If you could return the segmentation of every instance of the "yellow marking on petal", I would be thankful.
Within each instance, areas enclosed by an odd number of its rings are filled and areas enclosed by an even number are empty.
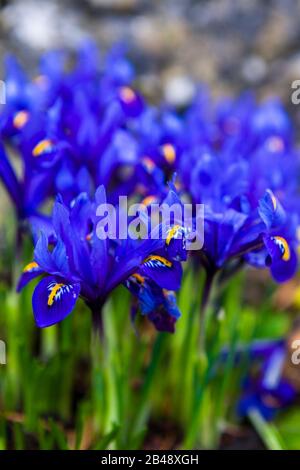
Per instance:
[[[13,124],[15,128],[19,129],[23,128],[28,121],[29,119],[29,112],[24,110],[16,113],[13,120]]]
[[[277,200],[275,196],[270,192],[270,194],[269,192],[271,198],[274,210],[275,212],[277,208]]]
[[[289,261],[291,257],[290,249],[288,244],[285,238],[278,236],[274,236],[275,240],[281,244],[283,248],[284,252],[283,253],[282,259],[285,261]]]
[[[33,82],[40,86],[44,86],[48,85],[49,80],[46,75],[41,74],[41,75],[36,76],[33,81],[35,81]]]
[[[174,184],[175,187],[177,191],[180,191],[182,188],[182,184],[178,181],[177,180]]]
[[[149,206],[150,205],[157,200],[155,196],[151,195],[146,197],[142,200],[142,204],[146,206]]]
[[[175,162],[176,158],[176,152],[175,147],[171,144],[164,144],[162,147],[162,151],[165,159],[169,164],[173,164]]]
[[[176,235],[179,229],[181,228],[180,225],[176,225],[170,229],[167,236],[166,240],[166,244],[169,245],[171,241]]]
[[[64,285],[65,284],[60,283],[56,283],[58,284],[55,284],[51,290],[51,291],[48,298],[48,306],[52,306],[54,302],[55,297],[57,293]]]
[[[135,99],[136,97],[135,92],[129,87],[125,86],[120,88],[120,96],[123,101],[127,104],[128,104],[132,103]]]
[[[143,157],[142,160],[142,162],[145,167],[150,174],[154,169],[155,167],[155,164],[151,158],[147,157]]]
[[[163,257],[158,255],[150,255],[144,260],[144,264],[150,261],[158,261],[162,263],[163,265],[167,267],[171,267],[172,265],[172,263],[170,261]]]
[[[52,149],[53,143],[51,139],[43,139],[45,140],[41,140],[34,148],[32,152],[33,156],[36,157],[40,156],[41,154],[50,150]]]
[[[281,137],[276,136],[272,136],[267,140],[267,144],[268,148],[271,152],[281,152],[284,150],[285,144],[284,146],[284,142]]]
[[[173,294],[174,296],[174,291],[166,289],[162,289],[163,295],[167,298],[172,296]]]
[[[35,262],[31,262],[25,266],[23,270],[23,273],[30,272],[36,268],[39,268],[38,264]]]
[[[294,292],[293,299],[293,304],[298,310],[300,307],[300,287],[297,287]]]
[[[145,280],[145,278],[141,275],[139,273],[135,273],[131,276],[134,278],[141,284],[144,284]]]
[[[87,241],[91,241],[92,237],[92,233],[88,233],[90,234],[87,234],[85,238],[86,238]]]

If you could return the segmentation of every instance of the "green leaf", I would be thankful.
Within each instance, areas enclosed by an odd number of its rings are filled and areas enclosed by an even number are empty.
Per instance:
[[[120,429],[120,426],[119,426],[115,424],[114,423],[113,428],[109,433],[102,437],[102,438],[94,448],[94,450],[106,450],[111,443],[116,439]]]

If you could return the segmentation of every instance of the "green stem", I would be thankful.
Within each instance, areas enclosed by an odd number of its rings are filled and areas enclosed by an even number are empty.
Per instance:
[[[209,301],[213,284],[214,278],[214,273],[207,271],[206,278],[203,291],[200,309],[200,326],[199,341],[199,345],[200,357],[205,355],[205,348],[206,344],[205,337],[205,326],[206,321],[205,316]]]
[[[281,437],[279,433],[273,424],[266,422],[262,415],[261,415],[257,409],[252,408],[248,413],[248,416],[253,426],[259,435],[266,446],[270,450],[284,450],[285,446],[283,445]]]
[[[167,334],[159,333],[154,344],[152,352],[151,360],[147,370],[145,380],[141,392],[137,413],[131,428],[133,433],[137,436],[142,436],[142,432],[146,429],[145,428],[151,409],[151,400],[149,400],[150,395],[153,389],[155,376],[158,368],[164,347],[163,347],[167,338]],[[136,444],[138,444],[137,440],[135,438]]]

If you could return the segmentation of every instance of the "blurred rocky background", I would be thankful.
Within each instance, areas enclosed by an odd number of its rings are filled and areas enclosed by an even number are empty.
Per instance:
[[[48,48],[65,47],[74,49],[82,39],[88,36],[93,36],[104,50],[117,41],[127,42],[129,53],[137,67],[141,88],[151,98],[161,97],[171,104],[184,105],[190,101],[195,90],[195,83],[200,81],[208,84],[214,94],[231,94],[248,89],[255,89],[260,97],[277,94],[290,106],[297,119],[298,108],[290,103],[292,81],[300,78],[300,0],[107,0],[67,0],[61,1],[14,0],[0,2],[0,60],[7,51],[17,54],[26,66],[34,72],[39,54]]]

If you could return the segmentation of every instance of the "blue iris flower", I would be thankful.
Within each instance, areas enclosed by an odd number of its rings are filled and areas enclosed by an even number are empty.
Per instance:
[[[140,239],[98,238],[96,232],[97,222],[96,207],[107,202],[104,187],[100,186],[96,192],[95,198],[92,202],[86,193],[82,193],[68,206],[59,197],[54,205],[51,229],[47,231],[37,223],[35,227],[36,241],[34,253],[34,260],[25,267],[18,286],[19,291],[29,282],[40,275],[44,276],[35,289],[32,301],[34,316],[38,327],[47,327],[64,319],[74,308],[79,296],[83,299],[95,315],[101,315],[101,309],[111,291],[121,283],[137,297],[141,311],[149,318],[159,330],[174,331],[174,325],[180,313],[177,307],[174,293],[180,286],[182,271],[180,260],[184,258],[184,239],[181,239],[182,251],[178,250],[178,239],[171,227],[163,227],[159,225],[149,233],[147,238]],[[180,200],[171,188],[166,203]],[[159,236],[162,231],[166,233],[167,237]],[[173,243],[177,246],[174,251]]]
[[[297,393],[294,387],[284,375],[283,369],[287,352],[284,340],[278,340],[261,343],[257,343],[250,346],[249,353],[252,360],[260,363],[260,368],[257,376],[250,376],[245,380],[243,393],[238,405],[238,412],[241,417],[247,416],[252,410],[258,411],[266,420],[272,420],[278,411],[292,404],[296,397]]]

